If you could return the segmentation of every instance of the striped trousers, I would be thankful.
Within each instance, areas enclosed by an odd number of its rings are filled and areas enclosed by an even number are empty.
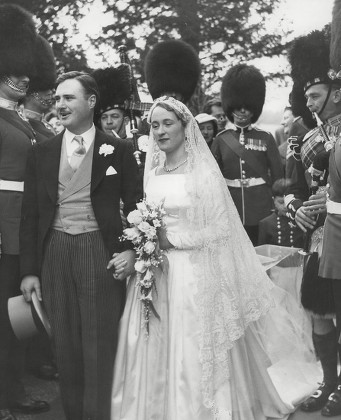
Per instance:
[[[59,369],[61,394],[67,420],[110,420],[111,395],[113,367],[117,344],[118,323],[123,310],[125,297],[125,284],[114,279],[111,273],[105,269],[110,258],[109,253],[104,244],[100,231],[96,231],[77,235],[70,235],[56,230],[52,230],[46,244],[42,270],[42,284],[43,298],[47,313],[50,319],[58,369]]]

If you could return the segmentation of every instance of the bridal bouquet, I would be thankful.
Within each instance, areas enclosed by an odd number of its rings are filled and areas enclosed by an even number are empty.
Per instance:
[[[159,317],[153,305],[152,298],[152,292],[155,287],[155,277],[154,272],[156,267],[158,267],[162,261],[162,253],[158,246],[157,230],[162,226],[162,219],[165,214],[163,207],[163,200],[160,204],[148,203],[145,199],[137,204],[137,209],[129,213],[127,220],[131,227],[124,229],[121,240],[128,240],[132,242],[137,255],[135,264],[135,268],[137,275],[137,281],[136,285],[139,289],[140,293],[140,299],[143,304],[144,319],[147,335],[149,334],[149,322],[151,311],[158,319]]]

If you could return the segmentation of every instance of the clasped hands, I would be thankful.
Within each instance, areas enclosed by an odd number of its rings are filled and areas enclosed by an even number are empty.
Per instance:
[[[134,273],[135,252],[131,250],[128,250],[121,253],[115,253],[111,259],[108,264],[107,269],[114,269],[113,277],[118,280],[123,280],[130,275]],[[159,246],[161,250],[165,250],[173,247],[173,246],[167,237],[165,227],[161,227],[158,231],[158,236]]]
[[[297,225],[303,232],[307,232],[307,229],[313,229],[316,224],[316,216],[319,214],[326,214],[326,192],[321,193],[310,196],[308,201],[303,202],[303,204],[297,211],[295,217],[295,221]]]
[[[113,268],[114,272],[113,277],[117,280],[123,280],[135,272],[134,266],[135,262],[135,252],[132,250],[127,250],[120,253],[114,253],[112,257],[107,266],[108,271]]]

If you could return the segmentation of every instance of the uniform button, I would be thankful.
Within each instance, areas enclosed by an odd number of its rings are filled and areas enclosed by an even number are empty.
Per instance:
[[[241,163],[244,164],[245,164],[245,160],[241,160]]]

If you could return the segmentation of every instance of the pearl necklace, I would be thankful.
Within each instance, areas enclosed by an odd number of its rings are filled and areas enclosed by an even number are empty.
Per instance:
[[[277,241],[278,245],[281,245],[282,241],[282,231],[281,220],[279,216],[277,216]],[[288,224],[290,227],[289,237],[290,247],[293,247],[294,239],[293,234],[294,234],[293,230],[288,221]]]
[[[165,172],[170,173],[168,172],[172,172],[176,170],[187,162],[188,158],[185,159],[185,160],[175,167],[170,169],[169,170],[166,166],[166,162],[165,160],[164,165],[163,167],[165,171]]]

